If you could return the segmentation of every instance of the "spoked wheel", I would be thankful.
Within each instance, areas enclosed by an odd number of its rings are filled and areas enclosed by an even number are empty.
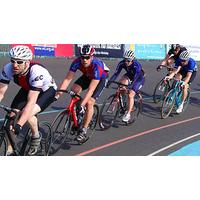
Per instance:
[[[7,139],[4,137],[3,136],[0,132],[0,156],[6,156],[8,144],[7,143]]]
[[[72,117],[68,116],[68,111],[64,110],[59,113],[51,125],[52,136],[51,139],[50,149],[49,151],[50,155],[51,155],[57,152],[62,146],[64,142],[65,142],[68,135],[70,131],[71,127],[71,118]]]
[[[164,81],[164,79],[162,79],[156,86],[154,90],[153,97],[153,99],[154,103],[158,103],[163,100],[164,100],[164,99],[166,95],[170,89],[169,81]]]
[[[165,119],[166,118],[169,116],[173,109],[175,103],[175,99],[176,95],[174,89],[173,89],[169,91],[164,100],[162,105],[161,112],[161,118]]]
[[[119,99],[118,98],[117,99],[115,94],[109,96],[104,102],[100,110],[99,123],[99,125],[102,130],[106,130],[110,128],[112,126],[116,119],[118,114],[119,103]]]

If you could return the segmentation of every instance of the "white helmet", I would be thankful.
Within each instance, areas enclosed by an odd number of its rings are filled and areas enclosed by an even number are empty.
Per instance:
[[[31,50],[28,46],[20,45],[18,45],[14,47],[10,50],[9,54],[11,58],[25,60],[32,60],[33,54]]]
[[[180,55],[179,57],[181,60],[188,61],[190,57],[189,52],[187,51],[183,51]]]
[[[135,57],[134,52],[131,50],[129,50],[124,53],[124,58],[127,59],[132,59],[132,61]]]

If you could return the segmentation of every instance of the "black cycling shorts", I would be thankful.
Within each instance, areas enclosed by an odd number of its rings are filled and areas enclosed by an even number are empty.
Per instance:
[[[196,73],[198,72],[195,71],[193,72],[188,84],[191,84],[194,80],[196,76]],[[185,72],[182,70],[181,69],[178,73],[182,75],[182,79],[186,78],[187,74],[187,72]]]
[[[97,86],[97,87],[94,92],[92,96],[92,99],[93,97],[96,101],[98,99],[106,86],[108,79],[106,78],[102,78]],[[82,89],[83,90],[84,90],[88,89],[91,82],[91,81],[87,76],[83,75],[75,81],[75,84],[79,85]]]
[[[38,97],[36,104],[41,108],[41,112],[45,110],[51,103],[53,103],[56,92],[56,90],[52,87],[49,88],[49,89],[44,92],[41,92]],[[28,94],[29,91],[25,90],[22,88],[21,88],[15,97],[11,105],[11,108],[18,109],[18,110],[22,110],[25,106],[27,104],[27,100]]]

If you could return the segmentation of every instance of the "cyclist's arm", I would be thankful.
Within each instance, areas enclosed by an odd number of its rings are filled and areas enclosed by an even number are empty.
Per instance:
[[[167,79],[171,79],[180,71],[181,67],[180,65],[178,68],[173,68],[173,70],[169,76],[166,76]]]
[[[97,80],[93,79],[90,84],[87,92],[86,95],[81,104],[83,106],[85,106],[92,96],[94,92],[97,87],[98,83],[99,85],[100,80]]]
[[[75,75],[75,72],[71,71],[69,71],[66,76],[62,83],[61,84],[59,89],[62,90],[66,90],[68,87],[70,83],[73,79]],[[59,92],[55,95],[58,97],[62,95],[62,92]]]
[[[17,123],[18,124],[22,126],[24,125],[31,116],[32,113],[35,105],[36,105],[37,100],[40,93],[40,91],[30,90],[28,94],[27,101],[27,103],[24,108],[20,118]]]
[[[171,57],[169,56],[171,55],[167,54],[163,61],[162,60],[161,65],[167,65],[167,60]]]
[[[0,83],[0,103],[4,97],[4,95],[8,88],[8,84]]]
[[[114,74],[113,75],[109,80],[110,81],[115,81],[121,72],[122,70],[122,65],[123,64],[119,63]]]

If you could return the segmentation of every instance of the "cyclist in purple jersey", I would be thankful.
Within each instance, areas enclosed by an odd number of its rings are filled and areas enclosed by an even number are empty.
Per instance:
[[[165,65],[169,67],[169,69],[171,69],[170,71],[174,70],[173,69],[173,65],[179,57],[182,52],[188,50],[185,47],[179,44],[173,44],[172,43],[171,48],[168,52],[165,58],[164,59],[161,63],[161,65]],[[163,66],[158,66],[157,69],[158,72],[162,67]]]
[[[189,53],[188,51],[184,51],[180,54],[179,59],[176,60],[174,69],[170,75],[165,77],[165,79],[172,79],[175,75],[178,80],[182,80],[184,81],[183,86],[183,91],[184,89],[182,103],[178,108],[176,111],[177,113],[181,113],[183,110],[184,103],[186,99],[187,98],[189,85],[193,82],[196,76],[197,70],[198,70],[196,61],[190,57]]]
[[[37,153],[42,137],[38,129],[38,123],[37,114],[47,108],[54,100],[55,95],[57,87],[52,77],[48,71],[40,64],[31,62],[33,56],[32,52],[29,47],[22,45],[17,45],[10,50],[10,62],[4,66],[2,71],[0,75],[0,103],[3,98],[10,82],[12,80],[21,87],[21,88],[15,97],[10,107],[18,111],[23,111],[15,127],[10,126],[10,128],[14,130],[16,135],[20,133],[24,124],[28,122],[32,131],[32,134],[30,148],[28,152],[29,155],[33,155]],[[12,154],[12,149],[10,144],[8,147],[8,154]],[[14,112],[10,117],[12,118],[14,116]]]
[[[127,73],[123,75],[120,80],[120,83],[127,85],[129,85],[129,89],[130,89],[128,101],[129,101],[129,106],[128,110],[125,114],[122,119],[124,122],[128,122],[129,121],[131,116],[130,114],[134,107],[134,101],[135,95],[142,87],[144,85],[145,79],[144,70],[143,72],[141,64],[135,59],[135,57],[134,52],[131,50],[127,50],[124,55],[124,59],[119,63],[114,74],[113,75],[110,79],[107,86],[109,86],[113,80],[114,81],[118,77],[122,70],[123,68],[126,72]]]
[[[94,54],[95,50],[92,46],[88,45],[83,45],[83,46],[79,48],[80,56],[80,57],[74,60],[71,65],[69,71],[66,76],[63,82],[61,83],[60,90],[66,90],[73,79],[77,70],[79,70],[82,72],[82,76],[77,79],[72,87],[72,91],[76,93],[80,94],[82,91],[87,89],[87,92],[80,105],[79,112],[80,114],[85,112],[86,110],[83,126],[80,131],[78,137],[77,135],[77,139],[80,143],[87,139],[87,129],[92,118],[94,110],[93,106],[101,94],[107,83],[108,74],[106,65],[100,60],[94,57]],[[55,97],[58,99],[62,93],[63,92],[58,92]]]

